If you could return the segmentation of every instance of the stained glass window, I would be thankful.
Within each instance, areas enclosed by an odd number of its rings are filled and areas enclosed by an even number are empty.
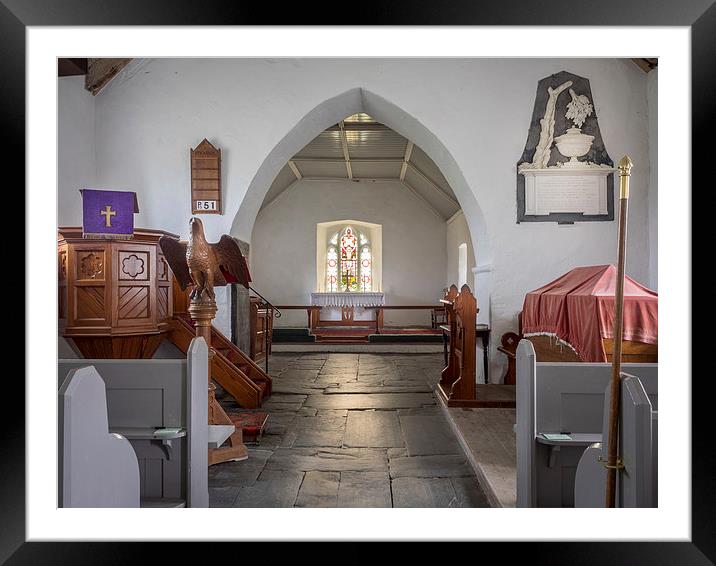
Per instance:
[[[341,291],[372,291],[372,258],[369,240],[365,234],[356,230],[351,226],[346,226],[343,230],[336,233],[329,239],[326,258],[326,290],[330,292]]]
[[[368,245],[364,245],[361,249],[360,258],[360,283],[361,291],[367,292],[372,290],[372,259],[370,247]]]
[[[338,290],[338,258],[337,249],[333,246],[329,246],[327,253],[326,280],[326,290],[330,292],[334,292]]]
[[[344,231],[340,241],[341,245],[341,283],[343,288],[353,291],[358,289],[358,273],[359,271],[357,263],[357,238],[352,229],[349,225]]]

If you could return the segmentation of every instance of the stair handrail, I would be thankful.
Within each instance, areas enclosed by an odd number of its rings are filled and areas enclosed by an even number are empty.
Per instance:
[[[264,335],[264,350],[265,372],[268,376],[269,373],[269,334],[267,330],[268,328],[268,318],[267,320]],[[248,285],[249,289],[255,293],[262,301],[262,307],[267,305],[271,308],[274,318],[280,318],[282,313],[275,306],[252,287]]]
[[[280,318],[282,314],[280,310],[257,291],[253,287],[249,285],[249,289],[252,291],[263,301],[264,305],[267,305],[271,307],[273,314],[274,318]]]

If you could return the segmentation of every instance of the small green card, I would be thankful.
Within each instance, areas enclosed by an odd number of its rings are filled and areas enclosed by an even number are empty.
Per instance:
[[[541,436],[548,440],[571,440],[571,436],[567,434],[559,433],[542,433]]]
[[[154,433],[156,437],[157,436],[170,436],[178,434],[182,432],[183,428],[179,427],[177,428],[166,428],[156,429]]]

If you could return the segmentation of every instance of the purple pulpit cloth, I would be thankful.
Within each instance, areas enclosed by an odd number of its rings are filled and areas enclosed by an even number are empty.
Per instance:
[[[134,214],[139,212],[137,198],[134,192],[99,190],[93,189],[80,189],[83,201],[83,238],[118,239],[129,239],[133,238]]]

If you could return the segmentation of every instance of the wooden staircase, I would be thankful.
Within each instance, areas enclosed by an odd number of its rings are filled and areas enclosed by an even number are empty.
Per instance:
[[[210,360],[211,366],[211,377],[215,381],[244,408],[256,408],[260,407],[264,399],[271,394],[272,386],[272,379],[251,359],[212,325],[211,341],[215,354]],[[182,352],[186,353],[190,343],[195,334],[194,325],[188,313],[175,313],[172,320],[171,331],[168,336],[171,342],[175,344]]]

